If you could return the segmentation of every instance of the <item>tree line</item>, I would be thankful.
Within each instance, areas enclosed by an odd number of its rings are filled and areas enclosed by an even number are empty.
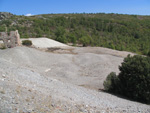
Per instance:
[[[9,31],[18,29],[20,34],[22,38],[37,37],[46,37],[65,43],[71,43],[74,45],[81,44],[84,46],[90,46],[105,47],[122,51],[129,51],[134,52],[140,54],[149,55],[150,53],[150,16],[129,15],[113,14],[109,14],[100,13],[96,14],[53,14],[37,15],[28,17],[24,16],[17,16],[15,15],[8,19],[7,19],[0,21],[0,32],[5,31],[6,26],[8,30]]]

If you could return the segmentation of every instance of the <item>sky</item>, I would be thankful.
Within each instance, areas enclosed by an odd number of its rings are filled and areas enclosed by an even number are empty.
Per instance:
[[[144,15],[150,15],[150,0],[0,0],[0,12],[9,12],[18,15],[28,15],[26,16],[41,14],[61,13],[112,13],[125,14]]]

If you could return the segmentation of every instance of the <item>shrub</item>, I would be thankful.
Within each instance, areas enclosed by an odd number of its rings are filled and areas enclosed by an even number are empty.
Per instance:
[[[148,57],[146,57],[138,56],[137,55],[132,57],[130,56],[129,55],[126,59],[125,57],[123,64],[122,62],[122,66],[119,67],[120,71],[120,75],[119,73],[118,77],[120,81],[120,84],[122,87],[121,93],[130,98],[133,98],[135,100],[142,101],[148,103],[150,103],[150,58]]]
[[[115,76],[113,73],[109,74],[107,78],[110,78],[105,80],[107,81],[104,81],[104,87],[106,91],[114,93],[112,92],[114,92],[130,98],[138,101],[146,103],[150,103],[150,57],[146,57],[140,56],[137,55],[132,57],[128,55],[129,56],[125,58],[124,61],[120,67],[119,65],[119,68],[120,72],[118,76]],[[107,86],[106,84],[107,82]],[[112,82],[109,82],[110,81]]]
[[[28,40],[23,40],[22,43],[23,45],[30,46],[32,45],[32,41]]]
[[[104,86],[105,91],[116,93],[116,88],[118,83],[118,79],[115,72],[111,72],[107,77],[103,84]]]

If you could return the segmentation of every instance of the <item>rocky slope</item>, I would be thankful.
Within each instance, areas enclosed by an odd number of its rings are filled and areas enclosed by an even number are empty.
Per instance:
[[[8,12],[0,12],[0,21],[6,19],[10,18],[10,17],[14,15]]]

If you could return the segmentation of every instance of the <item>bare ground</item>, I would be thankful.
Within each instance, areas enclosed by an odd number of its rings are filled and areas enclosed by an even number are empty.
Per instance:
[[[98,90],[103,88],[103,82],[108,74],[113,71],[119,73],[118,67],[127,55],[133,53],[123,52],[117,51],[104,48],[90,48],[92,47],[82,48],[67,47],[57,48],[52,48],[45,51],[41,51],[33,48],[21,47],[18,47],[10,49],[4,50],[0,50],[0,112],[4,113],[13,112],[48,112],[57,113],[62,112],[66,113],[77,112],[88,112],[92,113],[105,112],[131,112],[129,113],[138,112],[150,112],[150,106],[141,103],[135,102],[118,97]]]

